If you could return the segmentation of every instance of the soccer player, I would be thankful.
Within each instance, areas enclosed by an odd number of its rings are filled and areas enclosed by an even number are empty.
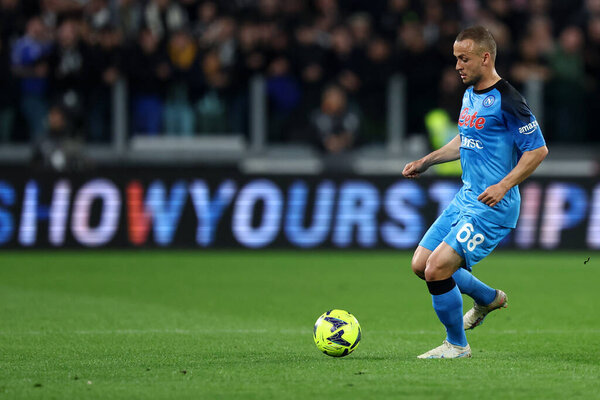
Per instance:
[[[517,185],[527,178],[540,164],[548,153],[539,125],[523,97],[495,71],[496,42],[485,27],[477,26],[463,30],[456,38],[453,48],[457,70],[464,84],[468,86],[464,94],[458,123],[459,135],[442,148],[406,165],[402,174],[408,178],[416,178],[433,165],[460,159],[463,172],[462,176],[463,186],[453,200],[424,235],[413,256],[412,267],[415,274],[426,281],[436,313],[446,329],[447,335],[442,345],[422,354],[417,358],[459,358],[471,356],[471,350],[464,331],[480,325],[488,313],[507,305],[507,297],[504,292],[489,287],[471,274],[471,268],[489,254],[516,225],[520,207],[520,195]],[[463,316],[461,291],[474,299],[474,307]]]

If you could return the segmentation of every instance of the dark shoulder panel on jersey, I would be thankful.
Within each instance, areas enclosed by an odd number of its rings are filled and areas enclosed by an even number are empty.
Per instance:
[[[502,78],[495,86],[500,93],[502,97],[501,107],[502,111],[514,116],[522,122],[526,124],[532,121],[532,112],[525,99],[512,85]]]
[[[501,111],[508,131],[513,137],[516,145],[521,152],[528,151],[538,148],[545,145],[545,141],[537,121],[522,95],[511,85],[506,80],[502,80],[495,86],[501,95]]]

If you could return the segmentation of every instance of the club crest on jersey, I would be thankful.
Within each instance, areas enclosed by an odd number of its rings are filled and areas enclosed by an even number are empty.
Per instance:
[[[475,127],[477,130],[481,130],[484,126],[486,120],[482,117],[477,117],[477,110],[473,114],[469,114],[469,108],[465,107],[461,112],[458,123],[458,125],[467,128],[471,128]]]
[[[483,105],[486,107],[490,107],[494,104],[495,100],[495,97],[492,95],[488,95],[483,101]]]

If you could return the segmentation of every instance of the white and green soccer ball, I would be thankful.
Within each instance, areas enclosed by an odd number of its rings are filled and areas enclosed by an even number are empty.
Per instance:
[[[316,321],[313,332],[313,338],[318,349],[327,355],[335,357],[343,357],[353,352],[358,345],[361,339],[361,329],[358,320],[351,314],[344,310],[334,309],[328,311],[320,316]]]

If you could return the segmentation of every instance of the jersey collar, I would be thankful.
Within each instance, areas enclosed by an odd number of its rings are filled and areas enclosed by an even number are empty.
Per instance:
[[[476,94],[483,94],[488,92],[494,89],[504,81],[504,80],[502,77],[500,80],[493,85],[487,88],[479,90],[477,90],[473,88],[473,92]]]

